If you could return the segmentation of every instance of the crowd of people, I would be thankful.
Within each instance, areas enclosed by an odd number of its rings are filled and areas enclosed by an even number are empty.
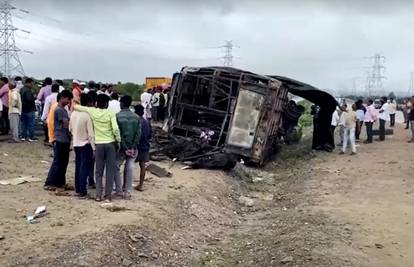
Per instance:
[[[153,88],[149,88],[143,92],[140,98],[142,104],[145,109],[145,116],[148,120],[156,122],[163,122],[165,119],[165,114],[167,113],[168,99],[169,101],[168,92],[168,88],[163,88],[162,86],[158,86]]]
[[[397,108],[397,102],[392,98],[382,97],[376,107],[373,100],[369,99],[364,103],[363,100],[358,100],[350,106],[344,100],[332,115],[331,130],[332,136],[335,137],[335,132],[337,128],[339,132],[339,141],[337,145],[341,147],[341,151],[340,154],[345,154],[349,144],[351,148],[351,155],[356,154],[358,143],[359,142],[363,127],[365,125],[367,139],[362,143],[369,144],[373,143],[374,129],[373,131],[374,125],[378,120],[378,137],[377,141],[384,141],[386,134],[386,125],[388,122],[390,127],[394,127]],[[410,112],[412,108],[408,109],[408,111],[413,117],[412,125],[414,125],[414,111]],[[412,102],[411,101],[407,101],[407,105]]]
[[[13,81],[3,77],[0,81],[0,89],[1,133],[5,135],[11,133],[11,143],[29,142],[36,142],[35,131],[35,118],[37,113],[42,121],[45,139],[44,143],[53,147],[53,159],[43,189],[57,192],[64,191],[66,186],[66,175],[72,146],[75,154],[75,188],[76,194],[80,199],[89,198],[88,189],[96,189],[95,201],[100,201],[104,200],[111,201],[113,197],[131,199],[131,194],[135,163],[139,163],[140,169],[139,183],[136,189],[142,192],[145,176],[145,168],[149,158],[151,131],[150,119],[152,110],[156,110],[158,118],[162,119],[164,110],[160,112],[160,107],[165,108],[165,96],[161,97],[162,91],[155,92],[147,102],[132,107],[132,97],[128,95],[119,96],[113,89],[112,85],[102,85],[92,82],[88,84],[74,80],[70,90],[64,89],[62,81],[46,77],[39,92],[35,93],[35,81],[30,78],[23,79],[17,76]]]

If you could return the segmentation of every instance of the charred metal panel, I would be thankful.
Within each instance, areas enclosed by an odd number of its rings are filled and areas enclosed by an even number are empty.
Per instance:
[[[239,93],[238,99],[234,114],[233,121],[230,128],[229,138],[227,143],[230,145],[237,146],[244,148],[252,148],[255,138],[256,131],[260,116],[261,109],[264,100],[264,96],[252,91],[249,91],[242,88]]]

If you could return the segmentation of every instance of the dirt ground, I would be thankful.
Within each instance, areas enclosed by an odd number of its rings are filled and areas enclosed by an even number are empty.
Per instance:
[[[413,195],[411,144],[406,143],[408,132],[398,128],[395,136],[382,143],[377,142],[371,145],[361,145],[356,156],[312,152],[303,145],[284,149],[278,159],[261,171],[241,167],[230,173],[202,170],[181,170],[181,165],[164,162],[158,164],[173,171],[173,178],[157,178],[149,173],[145,192],[134,192],[132,201],[115,200],[114,204],[123,209],[111,212],[92,200],[79,200],[70,196],[57,196],[42,190],[42,182],[0,186],[0,241],[0,266],[414,266],[413,245],[414,226]],[[49,149],[40,144],[10,144],[2,142],[0,146],[0,180],[29,175],[45,179],[51,159]],[[30,225],[24,217],[40,205],[46,205],[49,214]],[[239,169],[246,171],[253,182],[238,178]],[[68,175],[69,181],[73,180],[73,160],[70,162]],[[253,203],[244,202],[240,197],[245,197]]]

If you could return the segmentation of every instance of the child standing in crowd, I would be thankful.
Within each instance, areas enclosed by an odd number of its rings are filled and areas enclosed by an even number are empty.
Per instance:
[[[71,103],[73,96],[71,92],[67,90],[63,90],[59,97],[58,104],[54,112],[54,139],[53,143],[54,155],[53,161],[49,171],[47,179],[45,183],[44,189],[47,190],[63,189],[66,183],[66,174],[67,166],[69,161],[70,145],[71,138],[69,130],[69,116],[67,110],[64,108]]]
[[[139,191],[143,191],[143,184],[145,179],[146,169],[146,164],[150,159],[149,155],[151,135],[151,128],[150,124],[144,117],[144,112],[145,108],[141,105],[135,105],[135,113],[139,116],[141,124],[141,135],[140,140],[138,146],[138,156],[134,162],[139,162],[140,170],[140,179],[139,184],[137,190]]]
[[[102,179],[104,170],[106,170],[105,197],[107,201],[112,201],[112,192],[116,169],[116,152],[118,149],[118,145],[121,141],[119,130],[116,119],[115,114],[107,109],[110,97],[105,94],[99,94],[96,99],[97,104],[97,108],[80,106],[81,105],[75,105],[74,110],[86,112],[90,115],[94,126],[96,150],[95,154],[96,168],[95,172],[96,186],[96,201],[102,201],[102,194],[103,188]]]
[[[22,106],[21,97],[18,91],[17,92],[16,84],[13,82],[9,82],[9,113],[10,127],[12,135],[12,139],[10,142],[16,143],[20,143],[19,137],[19,133],[20,117],[22,109]]]
[[[345,122],[343,142],[342,145],[342,150],[339,154],[345,154],[347,148],[348,142],[348,140],[350,144],[352,149],[351,155],[355,155],[356,154],[355,135],[355,129],[357,120],[356,109],[356,104],[352,104],[352,110],[345,110],[343,113],[344,118]]]
[[[92,121],[89,115],[84,112],[74,111],[71,115],[71,121],[70,119],[69,129],[73,137],[73,145],[75,153],[75,186],[76,192],[79,198],[87,198],[87,178],[93,163],[93,155],[95,148],[94,133]],[[81,94],[80,99],[80,105],[92,107],[92,100],[90,96],[86,94]]]
[[[117,120],[118,125],[120,130],[121,140],[120,150],[117,156],[117,166],[116,179],[120,185],[121,183],[120,169],[123,162],[125,165],[123,175],[124,176],[123,183],[124,195],[122,196],[126,199],[130,199],[131,197],[132,186],[134,170],[134,162],[137,156],[137,148],[140,140],[141,134],[141,123],[139,117],[128,108],[131,106],[132,100],[130,96],[126,95],[121,98],[120,103],[121,107],[121,111],[116,114]],[[118,191],[117,194],[121,194]]]

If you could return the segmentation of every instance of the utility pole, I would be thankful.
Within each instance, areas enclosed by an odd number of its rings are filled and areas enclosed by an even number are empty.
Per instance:
[[[374,60],[372,67],[371,66],[371,71],[368,75],[366,83],[366,92],[368,96],[383,96],[385,92],[384,91],[383,80],[387,78],[383,75],[383,71],[385,70],[385,66],[383,65],[385,62],[385,56],[384,56],[379,53],[377,53],[372,57],[370,58]]]
[[[23,67],[21,62],[19,58],[19,53],[21,50],[16,46],[15,37],[15,31],[20,30],[13,26],[12,15],[12,11],[16,9],[16,7],[12,6],[9,1],[3,1],[0,5],[0,63],[2,60],[2,64],[0,66],[0,70],[3,74],[3,75],[8,77],[12,75],[25,75]]]

